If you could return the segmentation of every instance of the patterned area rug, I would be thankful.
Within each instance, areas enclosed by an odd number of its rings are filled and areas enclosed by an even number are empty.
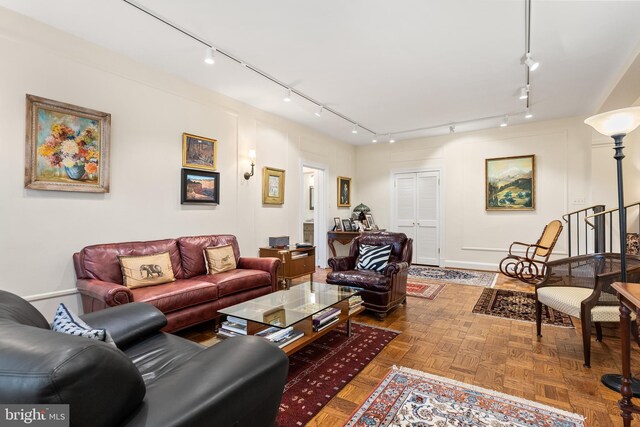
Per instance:
[[[574,427],[585,426],[584,417],[531,401],[414,370],[394,367],[387,376],[345,425],[366,427],[381,426],[485,426],[490,427],[523,426]]]
[[[422,266],[414,266],[409,267],[408,275],[410,280],[418,279],[430,283],[434,281],[442,283],[449,283],[476,286],[487,287],[491,288],[495,285],[498,275],[497,273],[484,271],[472,270],[462,270],[445,268]]]
[[[303,426],[370,362],[399,332],[389,330],[352,322],[352,336],[347,338],[345,326],[337,328],[289,357],[290,364],[288,379],[282,399],[277,424],[282,427]]]
[[[432,300],[436,298],[439,293],[445,288],[445,284],[414,283],[413,283],[407,283],[407,295],[424,298]]]
[[[516,320],[531,322],[535,323],[535,294],[501,289],[484,289],[473,310],[474,313]],[[542,320],[543,324],[562,327],[573,327],[572,319],[567,315],[556,311],[543,305]]]

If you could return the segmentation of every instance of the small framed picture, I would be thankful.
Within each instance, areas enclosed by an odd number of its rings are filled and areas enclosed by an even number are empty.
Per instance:
[[[351,220],[349,219],[342,219],[343,231],[352,231],[352,227]]]
[[[284,204],[285,176],[285,171],[280,169],[265,167],[263,169],[263,204]]]
[[[315,187],[311,186],[309,188],[309,210],[314,210],[314,188]]]
[[[337,187],[338,193],[337,207],[351,207],[351,178],[339,176],[337,179]]]
[[[341,221],[339,217],[334,217],[335,232],[336,231],[342,231],[342,226]]]
[[[182,160],[182,166],[186,168],[194,168],[215,171],[217,163],[217,142],[216,140],[186,133],[183,133]]]
[[[368,228],[372,229],[376,229],[378,228],[374,220],[372,215],[370,213],[366,213],[365,215],[368,226]]]
[[[219,172],[213,172],[189,169],[182,169],[181,182],[181,204],[219,204],[220,176]]]

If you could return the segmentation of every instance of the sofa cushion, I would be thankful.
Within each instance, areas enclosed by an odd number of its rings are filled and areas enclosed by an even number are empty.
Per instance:
[[[261,270],[237,269],[211,275],[203,275],[192,278],[192,280],[206,281],[217,284],[218,296],[220,299],[224,296],[233,294],[260,287],[267,285],[271,285],[271,277],[269,273]]]
[[[150,303],[164,313],[168,313],[177,310],[218,299],[218,285],[209,281],[194,279],[179,279],[173,282],[160,285],[131,289],[135,301]]]
[[[168,251],[170,256],[174,276],[178,279],[183,279],[183,272],[180,257],[180,251],[176,240],[171,239],[153,241],[106,244],[95,245],[86,247],[80,252],[79,263],[83,270],[77,277],[84,278],[96,279],[107,282],[114,283],[123,284],[123,279],[118,256],[136,256],[157,254],[161,252]]]
[[[222,246],[205,248],[203,252],[206,262],[207,274],[214,274],[235,269],[237,264],[234,255],[232,245],[226,245]]]
[[[180,237],[177,241],[182,261],[182,267],[184,270],[184,278],[191,278],[197,276],[206,274],[207,272],[203,251],[206,248],[227,245],[232,246],[237,265],[240,255],[240,253],[236,238],[232,235],[207,235],[205,236],[200,236]]]
[[[138,256],[118,256],[121,267],[123,278],[123,284],[131,289],[140,287],[151,286],[175,281],[175,279],[171,263],[169,251],[159,253],[150,255]]]
[[[338,271],[327,273],[327,283],[344,285],[347,286],[352,286],[378,292],[386,292],[390,290],[391,279],[378,272],[367,270],[348,270],[344,271]]]
[[[356,269],[361,270],[369,270],[378,272],[382,272],[387,266],[392,247],[391,245],[374,246],[361,244],[359,248],[359,253],[357,261]]]
[[[70,312],[64,304],[60,303],[55,313],[51,329],[56,332],[64,333],[75,336],[83,337],[100,341],[105,341],[107,333],[105,329],[93,329],[74,314]]]

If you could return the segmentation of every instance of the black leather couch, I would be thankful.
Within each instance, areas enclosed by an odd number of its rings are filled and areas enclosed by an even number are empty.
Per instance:
[[[51,331],[47,320],[28,302],[10,292],[0,291],[0,403],[45,404],[65,403],[70,405],[71,426],[109,426],[270,426],[274,424],[288,371],[288,359],[280,349],[261,338],[251,336],[228,339],[209,348],[179,337],[159,331],[167,322],[164,315],[153,306],[142,303],[132,303],[91,313],[82,317],[91,327],[107,329],[118,347],[98,341]]]

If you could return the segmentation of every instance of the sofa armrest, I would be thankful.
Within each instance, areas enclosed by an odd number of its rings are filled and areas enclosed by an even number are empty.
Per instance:
[[[152,333],[157,332],[167,324],[167,320],[164,314],[154,306],[144,303],[130,303],[86,314],[80,316],[85,322],[93,328],[106,329],[118,347],[122,348],[138,339],[143,338]]]
[[[130,289],[125,286],[116,283],[106,282],[95,279],[78,279],[76,285],[81,295],[98,300],[99,303],[106,306],[115,306],[129,303],[134,301],[134,296]],[[92,310],[88,310],[85,304],[85,312],[94,311]]]
[[[128,427],[155,426],[252,426],[265,427],[274,425],[288,372],[288,359],[284,353],[274,345],[259,337],[247,336],[226,339],[222,342],[204,350],[193,357],[187,362],[169,372],[148,385],[146,396],[142,404],[123,425]]]
[[[397,274],[402,271],[407,270],[408,270],[409,267],[407,262],[391,262],[393,263],[388,263],[388,264],[385,268],[383,273],[386,277],[390,277]]]
[[[341,271],[352,270],[355,268],[356,260],[356,256],[346,256],[344,257],[333,257],[328,260],[328,264],[332,269],[334,271]]]
[[[277,272],[281,262],[280,258],[270,257],[259,258],[257,257],[240,257],[237,266],[238,269],[250,269],[266,271],[271,275],[273,293],[279,289],[278,282],[278,276]]]

